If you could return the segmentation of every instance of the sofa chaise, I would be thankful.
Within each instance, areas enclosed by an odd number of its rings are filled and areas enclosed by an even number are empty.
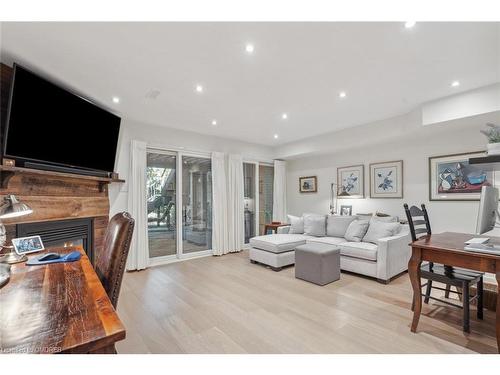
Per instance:
[[[295,248],[305,243],[320,243],[334,245],[340,249],[340,260],[341,270],[355,273],[375,278],[380,282],[387,283],[394,277],[407,270],[408,261],[411,255],[409,244],[411,240],[408,226],[400,224],[396,217],[381,218],[375,217],[370,218],[354,216],[346,216],[305,214],[301,217],[289,216],[290,225],[279,228],[277,234],[258,236],[250,239],[249,259],[253,263],[260,263],[270,266],[273,270],[278,271],[284,267],[295,263]]]

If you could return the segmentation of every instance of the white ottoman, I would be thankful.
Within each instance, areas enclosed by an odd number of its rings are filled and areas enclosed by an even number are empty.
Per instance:
[[[250,239],[250,243],[251,247],[249,251],[249,257],[251,262],[264,264],[270,266],[275,271],[280,271],[285,266],[291,265],[295,263],[295,255],[294,251],[297,246],[305,244],[306,240],[309,236],[298,234],[273,234],[269,235],[259,236]]]

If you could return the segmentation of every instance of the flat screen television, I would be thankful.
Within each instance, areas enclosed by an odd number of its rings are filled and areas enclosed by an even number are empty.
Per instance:
[[[66,168],[70,171],[104,172],[112,172],[114,168],[121,118],[98,106],[81,96],[71,92],[39,76],[15,63],[13,74],[3,148],[4,157],[15,159],[26,166],[39,165],[58,166]]]

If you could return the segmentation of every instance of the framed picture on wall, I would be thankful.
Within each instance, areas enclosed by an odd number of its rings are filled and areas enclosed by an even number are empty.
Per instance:
[[[317,192],[317,176],[309,176],[305,177],[300,177],[299,180],[299,189],[300,193],[313,193]]]
[[[341,205],[340,208],[340,215],[343,216],[352,216],[352,205]]]
[[[466,153],[429,157],[429,199],[432,201],[466,201],[479,200],[482,186],[495,186],[495,176],[493,172],[484,170],[480,165],[469,165],[469,158],[485,156],[485,152],[472,152]]]
[[[403,198],[403,160],[394,161],[370,164],[370,198]]]
[[[338,190],[339,190],[337,195],[339,199],[357,199],[364,198],[364,165],[357,165],[345,167],[337,168],[337,178]]]

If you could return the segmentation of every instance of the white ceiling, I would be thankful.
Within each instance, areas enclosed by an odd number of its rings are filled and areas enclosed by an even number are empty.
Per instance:
[[[405,113],[424,102],[500,81],[500,23],[419,23],[412,29],[405,29],[402,23],[386,23],[1,23],[1,59],[5,62],[17,61],[70,86],[126,117],[144,122],[268,145],[280,144]],[[246,42],[254,43],[255,51],[251,56],[244,51]],[[146,94],[152,90],[159,90],[160,94],[155,100],[147,99]],[[195,84],[202,84],[205,90],[201,95],[195,92]],[[461,84],[457,89],[449,87],[452,80],[459,80]],[[120,104],[112,104],[112,96],[120,96]],[[347,93],[345,100],[338,97],[340,90]],[[283,112],[288,113],[288,121],[280,119]],[[211,126],[212,119],[217,119],[218,126]],[[276,133],[280,135],[276,141],[272,136]]]

